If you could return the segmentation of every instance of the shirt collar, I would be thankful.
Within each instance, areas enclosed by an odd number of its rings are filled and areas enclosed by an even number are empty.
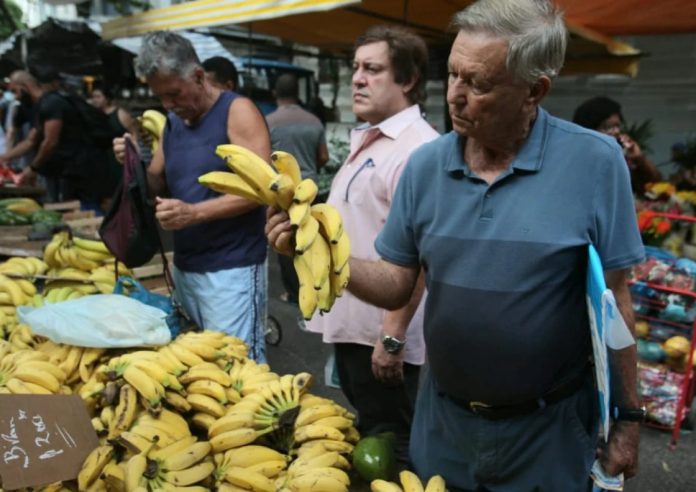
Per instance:
[[[375,128],[379,129],[381,133],[391,139],[396,139],[400,134],[403,131],[414,122],[421,118],[421,114],[419,106],[415,104],[384,120],[377,125],[371,126],[366,123],[359,126],[354,129],[353,132],[360,132]]]
[[[512,163],[512,168],[522,170],[533,172],[540,170],[546,145],[548,129],[548,114],[543,108],[537,107],[537,115],[530,132],[526,140]],[[448,161],[445,165],[445,170],[449,172],[454,171],[462,171],[466,174],[469,174],[469,168],[465,161],[463,154],[463,137],[452,131],[451,138],[456,140],[456,152],[450,153]]]

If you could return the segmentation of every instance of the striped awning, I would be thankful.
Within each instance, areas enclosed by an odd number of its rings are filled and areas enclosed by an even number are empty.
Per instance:
[[[157,30],[177,30],[216,26],[271,19],[305,13],[325,11],[361,2],[358,0],[196,0],[168,7],[156,9],[123,17],[102,24],[102,37],[107,40],[138,35]]]

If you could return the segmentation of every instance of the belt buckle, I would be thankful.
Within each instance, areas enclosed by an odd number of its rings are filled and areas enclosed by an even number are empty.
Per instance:
[[[469,407],[472,413],[479,415],[483,409],[484,414],[486,410],[491,408],[491,406],[485,403],[478,401],[472,401],[469,403]]]

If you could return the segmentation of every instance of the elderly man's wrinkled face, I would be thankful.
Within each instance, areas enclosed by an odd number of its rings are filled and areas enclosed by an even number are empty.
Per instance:
[[[204,113],[205,109],[203,105],[205,95],[204,84],[204,74],[201,68],[194,70],[190,75],[182,76],[177,74],[161,73],[157,73],[148,79],[148,84],[156,97],[160,99],[163,106],[167,111],[171,111],[184,120],[190,121],[194,121]]]
[[[454,131],[458,133],[485,142],[495,142],[499,136],[514,134],[516,127],[524,124],[525,117],[532,109],[529,99],[530,89],[527,84],[516,82],[506,68],[507,42],[503,39],[480,33],[466,33],[462,31],[458,35],[453,44],[448,62],[448,83],[447,100]]]

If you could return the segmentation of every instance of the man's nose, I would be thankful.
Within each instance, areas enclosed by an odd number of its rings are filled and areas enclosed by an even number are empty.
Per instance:
[[[356,69],[353,74],[352,79],[352,81],[354,85],[363,86],[366,84],[364,72],[360,69]]]

